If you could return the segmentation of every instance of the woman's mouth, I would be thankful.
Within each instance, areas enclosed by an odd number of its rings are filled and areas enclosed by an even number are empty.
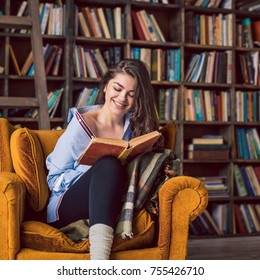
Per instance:
[[[122,109],[123,109],[127,106],[123,103],[119,102],[115,100],[113,100],[113,101],[117,108]]]

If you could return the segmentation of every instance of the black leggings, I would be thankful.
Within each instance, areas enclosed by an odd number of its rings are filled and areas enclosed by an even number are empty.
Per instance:
[[[122,198],[125,191],[125,170],[120,161],[114,157],[106,156],[98,161],[70,187],[65,194],[58,209],[59,215],[59,220],[50,224],[58,229],[71,223],[81,219],[89,219],[90,226],[99,223],[105,224],[115,229],[116,224],[122,205]]]

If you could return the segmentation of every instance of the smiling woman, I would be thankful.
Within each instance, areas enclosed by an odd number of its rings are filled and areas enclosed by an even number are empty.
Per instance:
[[[91,259],[105,259],[109,258],[114,235],[113,235],[122,205],[122,197],[126,193],[125,178],[126,169],[116,157],[104,156],[91,166],[78,163],[78,159],[90,142],[92,138],[96,137],[121,139],[128,141],[135,137],[140,136],[159,129],[159,125],[155,107],[154,96],[148,69],[144,63],[139,60],[126,59],[109,69],[101,81],[100,92],[104,97],[104,104],[102,105],[79,108],[71,108],[69,114],[69,123],[67,128],[60,138],[53,151],[46,159],[46,164],[49,171],[47,179],[51,194],[48,206],[47,220],[53,227],[60,228],[66,226],[71,223],[83,219],[89,219],[89,227],[90,255]]]

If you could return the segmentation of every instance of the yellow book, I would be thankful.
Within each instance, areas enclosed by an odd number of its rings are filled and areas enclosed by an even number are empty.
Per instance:
[[[9,48],[12,60],[14,64],[17,75],[21,76],[21,71],[18,64],[14,51],[11,45],[9,45]]]
[[[113,156],[119,158],[124,164],[128,160],[133,158],[138,155],[151,149],[155,143],[161,135],[161,133],[157,131],[154,131],[134,138],[129,141],[121,140],[123,139],[107,138],[100,138],[96,137],[92,138],[89,144],[83,153],[78,160],[79,164],[92,165],[98,160],[104,156]]]

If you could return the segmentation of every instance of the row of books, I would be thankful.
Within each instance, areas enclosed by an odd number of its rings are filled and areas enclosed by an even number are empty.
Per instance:
[[[74,45],[74,68],[76,77],[81,78],[88,78],[86,77],[95,78],[100,78],[107,70],[109,66],[116,64],[121,60],[122,56],[122,52],[121,47],[116,46],[103,49],[97,48],[91,49],[87,47],[80,45]]]
[[[80,77],[87,78],[87,77],[94,78],[100,78],[108,69],[108,68],[99,48],[93,49],[89,49],[86,47],[75,45],[74,52],[74,62],[75,68],[74,66],[76,77]]]
[[[186,43],[191,43],[203,45],[231,46],[232,46],[233,42],[232,26],[233,24],[233,14],[222,14],[222,13],[210,15],[206,14],[198,14],[193,11],[188,11],[185,15],[185,20],[186,24],[185,31],[185,35]]]
[[[260,120],[260,92],[258,91],[236,91],[235,98],[235,106],[236,104],[235,117],[236,121],[241,122],[259,122]]]
[[[225,203],[221,204],[213,204],[212,206],[212,210],[210,213],[207,209],[198,217],[190,224],[190,233],[196,235],[223,235],[228,234],[229,230],[229,205]]]
[[[161,88],[159,89],[158,98],[158,109],[159,119],[162,120],[177,120],[178,106],[178,96],[179,92],[177,88]]]
[[[198,83],[196,82],[207,83],[232,83],[232,54],[231,50],[227,50],[223,52],[218,52],[214,51],[210,52],[196,53],[192,54],[190,61],[187,68],[186,73],[184,80],[187,82]]]
[[[234,210],[236,225],[236,231],[239,233],[253,233],[260,232],[260,204],[255,204],[249,203],[247,204],[235,204],[234,206]]]
[[[115,8],[107,7],[81,7],[75,6],[75,32],[76,36],[80,35],[86,37],[102,38],[113,39],[124,39],[126,36],[126,17],[124,12],[121,6],[113,7]]]
[[[206,210],[190,224],[190,233],[196,235],[223,235],[229,233],[229,214],[230,210],[229,205],[224,203],[225,204],[213,204],[211,213],[207,210]],[[237,233],[245,234],[246,233],[253,233],[260,232],[260,205],[258,204],[247,203],[239,204],[235,203],[234,206],[235,226],[234,228]]]
[[[66,6],[61,4],[45,3],[40,3],[39,6],[40,23],[41,29],[41,34],[56,35],[54,36],[61,35],[65,35],[66,33],[65,23],[66,13]],[[28,10],[28,1],[22,1],[20,5],[16,14],[18,16],[22,16],[24,17],[28,16],[29,11]],[[25,34],[29,31],[26,29],[18,29],[12,28],[11,31],[13,33],[21,33]]]
[[[47,43],[43,48],[44,57],[44,61],[46,76],[48,75],[57,76],[59,73],[61,63],[62,59],[63,50],[62,46],[54,45]],[[22,67],[19,66],[14,50],[12,46],[13,45],[9,45],[10,55],[13,62],[15,71],[17,75],[22,76],[34,76],[34,71],[33,54],[31,50],[25,61]]]
[[[133,1],[140,2],[154,3],[169,4],[169,1],[167,0],[135,0]]]
[[[160,81],[164,81],[179,82],[181,79],[181,53],[180,49],[170,49],[166,50],[158,48],[154,49],[135,47],[137,48],[131,48],[130,58],[139,59],[146,63],[146,64],[150,70],[152,80]]]
[[[250,165],[244,166],[238,166],[236,163],[234,166],[234,176],[236,185],[236,189],[237,195],[241,197],[248,196],[260,196],[260,166],[254,166]]]
[[[50,118],[53,118],[55,115],[61,101],[62,94],[64,90],[64,88],[61,88],[56,90],[48,92],[48,111]],[[25,117],[34,118],[36,118],[38,115],[38,109],[30,109],[25,115]]]
[[[237,8],[238,8],[242,10],[255,11],[260,11],[260,4],[258,0],[257,0],[243,1],[239,0],[241,1],[236,1],[236,4]]]
[[[248,84],[256,85],[260,85],[260,66],[259,55],[259,51],[254,51],[256,52],[248,52],[239,54],[239,59],[240,67],[242,75],[242,79],[243,83]]]
[[[57,112],[61,106],[62,102],[62,95],[64,91],[64,88],[58,88],[60,89],[53,90],[48,92],[48,111],[50,118],[54,118],[56,116]],[[8,117],[18,117],[33,118],[37,118],[38,114],[38,109],[36,108],[29,109],[15,108],[11,108],[13,109],[8,109]]]
[[[184,94],[185,102],[185,120],[190,121],[230,121],[230,94],[226,91],[218,91],[195,89],[185,88]]]
[[[236,29],[237,34],[236,41],[238,47],[244,47],[248,48],[248,47],[252,48],[253,46],[253,41],[252,30],[251,19],[249,18],[244,18],[241,22],[237,22]]]
[[[185,3],[190,3],[187,5],[193,5],[197,7],[217,8],[229,9],[233,8],[232,7],[233,0],[186,0]]]
[[[96,103],[99,91],[99,88],[97,87],[87,88],[89,87],[84,87],[77,90],[74,91],[75,96],[78,91],[79,91],[77,99],[75,103],[75,107],[77,108],[81,107],[94,105]]]
[[[260,140],[258,132],[256,128],[245,128],[237,127],[236,130],[236,139],[237,153],[237,157],[240,159],[247,159],[256,160],[260,159]]]
[[[135,12],[134,9],[131,13],[133,25],[134,33],[134,35],[137,39],[142,40],[157,42],[166,42],[166,40],[160,27],[155,17],[152,13],[147,12],[147,11],[143,9]]]

